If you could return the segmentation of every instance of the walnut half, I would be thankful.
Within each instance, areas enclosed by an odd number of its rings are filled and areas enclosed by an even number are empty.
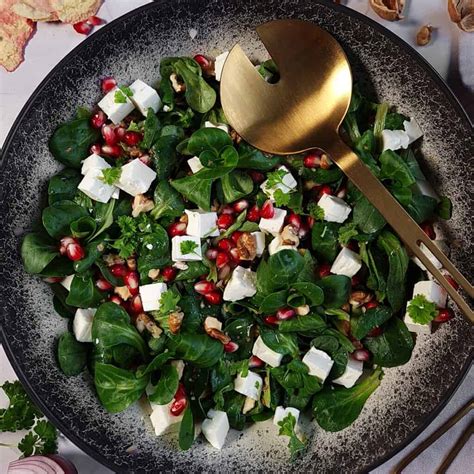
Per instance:
[[[474,0],[448,0],[448,12],[450,17],[452,21],[456,23],[461,30],[468,32],[474,32]]]
[[[237,242],[237,248],[239,255],[240,260],[254,260],[256,256],[256,240],[254,236],[247,232],[243,232]]]
[[[180,311],[175,311],[169,314],[168,321],[170,331],[172,334],[176,334],[179,332],[182,322],[184,318],[184,313]]]
[[[402,13],[404,8],[405,0],[370,0],[370,5],[377,15],[386,20],[391,21],[397,21],[403,19]]]

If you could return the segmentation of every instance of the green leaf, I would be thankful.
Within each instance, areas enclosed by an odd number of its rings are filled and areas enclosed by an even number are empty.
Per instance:
[[[191,362],[199,367],[210,367],[216,364],[223,355],[223,345],[218,341],[213,339],[206,335],[200,334],[180,334],[176,335],[170,335],[169,349],[175,352],[178,358]]]
[[[196,173],[195,176],[200,179],[214,179],[222,177],[228,174],[236,167],[238,160],[238,154],[236,149],[232,146],[227,146],[222,149],[219,155],[215,155],[213,151],[205,150],[199,156],[200,160],[204,167],[204,168]]]
[[[181,254],[186,255],[196,253],[195,251],[199,246],[197,243],[192,240],[185,240],[180,243],[180,250]]]
[[[445,196],[441,196],[436,210],[436,214],[441,218],[445,220],[449,220],[451,218],[452,214],[452,208],[453,208],[451,200],[447,197]]]
[[[313,398],[313,410],[314,416],[317,422],[324,430],[333,432],[342,430],[353,423],[357,418],[362,410],[366,401],[379,385],[384,373],[378,367],[371,375],[360,383],[350,388],[336,388],[326,387]]]
[[[311,306],[318,306],[323,304],[324,299],[324,295],[323,291],[320,287],[313,283],[309,282],[298,282],[291,285],[291,288],[299,293],[305,297],[307,303]]]
[[[89,118],[80,118],[60,125],[54,132],[49,141],[49,148],[55,159],[68,166],[76,169],[81,167],[81,161],[85,159],[89,154],[90,146],[98,140],[100,135],[99,131],[91,127]]]
[[[324,209],[323,209],[314,202],[310,202],[307,207],[307,210],[308,214],[316,220],[318,220],[322,221],[324,218]]]
[[[340,226],[339,224],[330,222],[315,222],[312,229],[312,239],[311,241],[314,254],[317,258],[330,263],[336,258],[339,249],[338,242],[338,234]]]
[[[198,156],[205,151],[212,151],[217,157],[223,149],[232,145],[232,140],[228,134],[222,130],[217,128],[201,128],[194,132],[191,136],[187,145],[187,149],[190,154]]]
[[[87,359],[88,348],[86,344],[77,341],[73,335],[69,332],[66,332],[61,335],[59,339],[57,351],[59,365],[64,374],[68,376],[74,376],[80,374],[86,365]]]
[[[235,221],[226,231],[222,233],[216,238],[218,241],[231,236],[236,230],[240,230],[242,232],[252,232],[249,230],[243,230],[243,226],[246,224],[255,224],[248,221],[244,222],[246,218],[247,212],[245,209],[244,211],[239,214],[235,220]],[[256,230],[259,230],[258,224]]]
[[[395,316],[387,322],[383,327],[383,333],[376,337],[370,338],[366,338],[364,344],[370,351],[373,355],[373,359],[374,363],[383,367],[393,367],[402,365],[409,361],[414,345],[413,339],[404,322]]]
[[[409,121],[408,117],[407,117],[402,114],[401,114],[394,112],[390,112],[386,115],[384,128],[390,130],[404,130],[404,126],[403,123],[405,120]]]
[[[159,311],[163,314],[167,314],[176,310],[176,306],[177,306],[181,298],[180,294],[171,289],[163,292],[160,298],[160,309]]]
[[[180,281],[192,280],[193,282],[197,278],[208,273],[209,269],[203,262],[199,261],[192,261],[185,264],[189,267],[184,270],[180,270],[175,280]]]
[[[417,294],[409,303],[407,307],[408,313],[410,317],[415,323],[422,324],[427,324],[431,322],[437,315],[438,311],[435,303],[428,301],[425,296],[421,294]]]
[[[42,217],[43,226],[50,236],[57,239],[70,234],[70,226],[72,222],[82,217],[87,217],[88,215],[87,211],[82,207],[71,201],[64,200],[55,202],[43,210]]]
[[[317,314],[310,314],[303,316],[296,316],[288,320],[282,321],[279,324],[278,328],[281,333],[286,333],[299,332],[303,333],[311,331],[316,331],[325,328],[326,324],[322,318]]]
[[[156,175],[157,173],[156,181],[167,180],[174,174],[177,169],[179,162],[176,155],[176,146],[179,141],[179,137],[172,135],[165,135],[157,139],[152,146],[151,153],[155,167]]]
[[[405,161],[392,150],[386,150],[380,154],[379,160],[381,164],[381,179],[389,179],[397,183],[403,187],[408,187],[415,183],[416,181]]]
[[[350,222],[341,226],[339,229],[339,235],[338,239],[339,243],[343,246],[346,246],[349,242],[352,239],[358,235],[359,235],[359,233],[354,223]]]
[[[87,240],[91,241],[95,239],[112,225],[114,221],[114,212],[116,201],[115,199],[111,199],[107,204],[100,203],[96,203],[95,208],[95,219],[97,223],[97,230]]]
[[[95,367],[94,380],[95,385],[99,399],[105,409],[111,413],[116,413],[124,410],[142,396],[149,381],[149,376],[140,377],[136,377],[133,372],[113,366],[113,365],[101,363],[96,363]]]
[[[385,121],[389,108],[389,104],[385,102],[377,105],[376,114],[374,122],[374,126],[373,128],[375,137],[378,142],[380,142],[382,133],[385,127]]]
[[[198,178],[194,175],[189,176],[171,181],[171,185],[187,199],[196,204],[197,206],[206,211],[210,211],[211,190],[212,184],[212,180],[204,180]]]
[[[59,256],[58,248],[56,243],[46,235],[38,233],[32,233],[26,235],[23,240],[21,248],[21,255],[25,269],[28,273],[37,274],[41,272],[55,257]]]
[[[173,359],[174,355],[172,352],[168,351],[156,355],[149,364],[145,366],[141,366],[138,368],[136,373],[137,377],[142,377],[160,369],[168,360]],[[159,340],[164,338],[159,337]]]
[[[18,448],[22,453],[25,458],[33,455],[45,455],[52,454],[57,452],[57,432],[55,427],[48,420],[40,420],[33,429],[33,431],[26,434],[24,438],[18,443]]]
[[[235,170],[224,176],[221,180],[222,190],[225,203],[233,202],[246,196],[250,194],[253,190],[253,182],[248,174],[240,170]]]
[[[120,178],[122,171],[122,167],[118,166],[116,167],[106,168],[102,170],[102,176],[98,178],[108,185],[114,185]]]
[[[164,405],[172,401],[176,392],[178,388],[179,382],[179,378],[178,373],[175,367],[170,365],[161,367],[161,373],[160,378],[152,393],[148,394],[148,398],[151,402],[159,404]]]
[[[74,272],[73,262],[65,256],[61,256],[53,259],[39,274],[43,277],[64,277],[70,275]]]
[[[178,217],[182,215],[185,208],[184,203],[179,193],[171,187],[168,181],[163,180],[157,183],[154,193],[154,207],[150,213],[151,216],[157,220],[163,217]]]
[[[179,446],[181,450],[188,450],[194,442],[194,436],[195,432],[193,415],[190,404],[188,405],[184,412],[183,418],[180,425],[179,436]]]
[[[87,274],[76,274],[73,278],[68,296],[66,300],[67,305],[83,308],[97,307],[102,299],[104,298],[105,294],[98,290],[92,277]]]
[[[288,297],[288,290],[284,289],[270,294],[265,297],[260,304],[260,312],[266,314],[270,314],[275,312],[282,307],[286,306],[286,302]]]
[[[88,216],[84,216],[72,222],[70,225],[71,234],[73,237],[81,239],[93,234],[96,229],[96,222],[92,217]]]
[[[306,447],[306,444],[300,440],[296,434],[296,418],[291,413],[287,413],[289,414],[282,420],[278,422],[279,428],[279,435],[285,435],[290,437],[288,447],[290,450],[291,461],[294,461],[299,455],[303,453]]]
[[[343,275],[332,275],[325,277],[318,281],[318,286],[321,287],[324,293],[324,306],[328,308],[339,308],[343,305],[348,302],[351,289],[351,279]]]
[[[143,149],[147,150],[151,148],[153,144],[158,137],[160,129],[160,124],[158,119],[152,108],[148,108],[146,118],[144,124],[144,128],[143,139],[140,145]]]
[[[385,226],[386,222],[382,215],[379,212],[363,195],[355,204],[353,211],[353,221],[362,232],[369,234],[377,232],[381,230]]]
[[[239,146],[238,150],[239,156],[237,167],[247,169],[254,169],[262,171],[267,171],[276,167],[280,162],[280,157],[273,155],[267,155],[256,149],[246,142],[242,141]]]
[[[263,326],[260,329],[260,335],[264,343],[271,349],[279,354],[288,355],[295,357],[299,356],[299,350],[296,335],[292,334],[285,334],[280,331],[271,329]]]
[[[83,176],[77,171],[73,169],[66,168],[50,179],[48,186],[48,203],[51,204],[58,201],[67,200],[73,200],[77,192],[77,187]]]
[[[385,306],[377,306],[377,307],[368,309],[365,313],[357,317],[353,316],[351,319],[351,333],[356,339],[361,340],[373,329],[380,326],[391,318],[393,311],[389,308]]]
[[[53,306],[55,310],[61,317],[68,318],[73,318],[77,309],[71,306],[66,303],[66,299],[69,293],[60,283],[55,283],[50,286],[54,293],[53,300]]]
[[[413,195],[412,201],[405,207],[407,211],[414,220],[419,224],[425,221],[430,220],[434,218],[437,207],[437,200],[429,196],[421,195]]]

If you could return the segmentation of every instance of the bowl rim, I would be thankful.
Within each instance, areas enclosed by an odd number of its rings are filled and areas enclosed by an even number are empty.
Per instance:
[[[472,129],[473,124],[459,100],[448,85],[434,68],[423,56],[400,37],[381,24],[361,13],[343,5],[337,4],[330,0],[316,0],[315,4],[320,4],[344,15],[355,18],[376,30],[392,41],[415,60],[438,86],[465,124]],[[88,47],[92,39],[106,35],[115,25],[135,16],[156,8],[161,4],[170,2],[172,0],[160,0],[160,3],[153,1],[128,12],[108,23],[84,40],[59,61],[44,78],[29,97],[17,116],[7,135],[0,154],[0,174],[4,171],[7,153],[24,117],[29,111],[34,101],[48,83],[53,75],[74,59],[77,53]],[[36,393],[20,366],[10,346],[4,330],[3,325],[0,329],[0,339],[8,359],[26,392],[33,401],[62,434],[89,456],[106,467],[116,472],[121,472],[122,468],[118,466],[72,431],[68,427],[42,400]],[[428,413],[418,427],[411,432],[405,439],[367,467],[363,472],[369,472],[388,461],[410,444],[431,424],[451,399],[465,378],[473,361],[474,354],[467,358],[458,376],[446,393],[443,399]],[[4,188],[0,192],[0,199],[4,198]],[[179,3],[186,3],[190,0],[178,0]]]

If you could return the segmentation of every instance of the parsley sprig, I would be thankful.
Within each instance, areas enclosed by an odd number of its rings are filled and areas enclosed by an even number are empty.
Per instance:
[[[199,247],[199,245],[195,242],[191,240],[186,240],[180,243],[180,250],[182,255],[194,254],[198,255],[196,251]]]
[[[292,189],[286,185],[283,181],[284,177],[288,174],[285,170],[278,169],[276,170],[268,173],[267,176],[267,188],[274,188],[278,186],[279,185],[285,186],[288,190]]]
[[[102,177],[100,178],[104,183],[109,185],[113,185],[119,180],[121,175],[122,169],[121,167],[114,167],[110,168],[107,168],[102,170]]]
[[[427,324],[433,320],[437,315],[438,312],[435,303],[428,301],[424,295],[419,294],[414,297],[409,303],[407,308],[409,316],[415,323],[422,324]]]
[[[127,102],[127,98],[131,97],[133,94],[132,90],[128,87],[123,86],[119,86],[114,95],[114,102],[117,103],[125,103]]]
[[[180,295],[176,292],[172,290],[168,290],[161,294],[160,302],[160,306],[159,311],[163,314],[168,314],[171,312],[175,311],[180,299]]]
[[[308,214],[316,220],[323,220],[324,218],[325,212],[324,214],[324,209],[319,206],[318,206],[316,202],[312,202],[308,204],[307,208]]]
[[[352,222],[340,226],[338,240],[341,245],[347,245],[351,239],[360,234],[359,233],[355,224]]]
[[[306,445],[296,434],[296,419],[292,413],[288,413],[288,415],[282,420],[278,422],[279,427],[280,425],[279,435],[284,435],[289,436],[290,440],[288,446],[290,450],[291,460],[293,461],[305,450]]]

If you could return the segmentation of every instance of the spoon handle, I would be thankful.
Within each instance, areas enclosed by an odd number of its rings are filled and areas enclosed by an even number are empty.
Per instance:
[[[474,313],[467,303],[446,278],[433,264],[425,253],[418,246],[423,243],[434,256],[438,259],[454,280],[470,297],[474,298],[474,288],[469,282],[456,268],[446,256],[432,241],[399,203],[395,199],[379,180],[373,175],[369,169],[345,143],[338,137],[325,147],[325,151],[330,155],[332,159],[380,213],[399,236],[405,244],[422,263],[455,302],[467,320],[474,324]]]

